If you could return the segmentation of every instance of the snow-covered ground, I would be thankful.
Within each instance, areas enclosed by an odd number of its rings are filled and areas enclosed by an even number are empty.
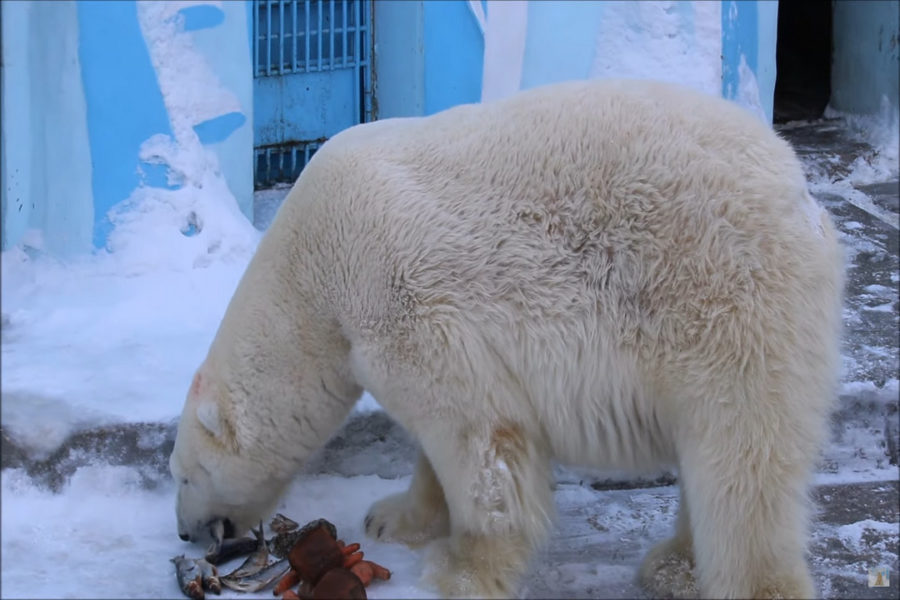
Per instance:
[[[201,361],[259,236],[243,224],[230,221],[234,213],[178,215],[177,198],[154,210],[152,196],[142,197],[138,213],[120,222],[117,251],[61,264],[42,254],[37,236],[2,255],[2,400],[3,467],[0,483],[2,519],[2,597],[180,597],[170,558],[176,554],[201,555],[204,549],[183,543],[176,537],[173,485],[164,472],[164,459],[194,369]],[[813,191],[835,216],[848,244],[850,264],[841,401],[833,423],[833,435],[816,477],[824,513],[812,539],[813,566],[822,592],[827,598],[866,593],[866,567],[891,566],[896,596],[898,525],[897,509],[874,501],[896,502],[897,462],[898,331],[897,208],[865,187],[896,181],[896,139],[865,139],[849,158],[822,146],[830,127],[859,136],[846,120],[783,126],[807,163]],[[557,468],[556,502],[560,518],[549,545],[539,553],[522,594],[533,597],[637,597],[634,572],[644,551],[669,534],[679,498],[675,485],[651,487],[621,475]],[[422,551],[364,539],[361,520],[372,501],[406,487],[413,451],[402,431],[383,416],[374,400],[366,395],[343,429],[292,487],[279,510],[301,522],[321,517],[334,521],[343,540],[361,542],[367,557],[393,569],[393,579],[368,588],[372,598],[434,597],[434,590],[420,582]],[[254,224],[264,228],[287,189],[258,193]],[[171,231],[199,218],[205,230],[189,237]],[[215,210],[211,198],[191,209]]]

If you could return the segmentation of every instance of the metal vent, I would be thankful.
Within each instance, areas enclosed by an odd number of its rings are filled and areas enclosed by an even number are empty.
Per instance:
[[[256,147],[255,156],[256,188],[262,188],[269,187],[276,183],[290,183],[296,180],[302,170],[325,140],[317,140],[308,142],[285,144],[267,147]]]
[[[356,67],[367,64],[364,48],[368,27],[364,12],[364,2],[357,0],[265,0],[257,1],[256,40],[254,51],[255,76],[259,77],[293,73],[300,73]]]
[[[255,128],[255,185],[259,189],[281,182],[293,182],[314,153],[329,137],[354,124],[371,120],[370,23],[370,0],[254,0],[253,36]]]

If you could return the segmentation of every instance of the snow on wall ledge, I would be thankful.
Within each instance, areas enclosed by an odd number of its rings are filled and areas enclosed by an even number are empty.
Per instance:
[[[243,255],[255,246],[259,236],[246,216],[252,213],[252,129],[246,116],[250,112],[234,92],[225,86],[202,52],[198,51],[183,11],[193,8],[215,9],[211,14],[225,16],[220,1],[169,2],[138,0],[137,5],[138,24],[146,43],[168,117],[172,134],[155,134],[142,143],[138,156],[145,165],[158,165],[164,167],[166,179],[163,185],[137,187],[129,197],[108,212],[113,228],[108,237],[107,248],[114,252],[130,251],[135,260],[170,261],[170,266],[188,267],[203,266],[216,256]],[[246,155],[246,166],[239,196],[222,173],[220,154]],[[231,148],[224,144],[242,127],[244,133]],[[231,15],[237,20],[247,15],[242,6]],[[250,82],[250,66],[248,57],[244,70]],[[208,146],[218,142],[219,152]]]
[[[137,23],[146,46],[171,131],[154,134],[141,143],[138,154],[144,174],[144,182],[107,214],[113,228],[107,239],[107,248],[115,253],[130,251],[135,260],[152,261],[170,260],[170,266],[189,267],[205,265],[215,255],[244,254],[256,244],[258,236],[247,218],[252,212],[252,82],[248,45],[234,43],[234,38],[246,33],[246,12],[241,4],[224,5],[221,1],[159,2],[140,0],[136,3]],[[244,157],[245,169],[229,168],[230,182],[222,167],[223,161],[233,167],[233,156]],[[217,45],[228,47],[228,61],[212,60]],[[165,181],[150,181],[146,174],[158,168]],[[205,43],[197,43],[202,33],[206,33]]]

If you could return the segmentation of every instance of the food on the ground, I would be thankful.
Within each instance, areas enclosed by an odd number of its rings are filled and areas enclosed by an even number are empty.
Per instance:
[[[196,562],[200,570],[202,577],[202,587],[206,590],[208,590],[217,595],[221,593],[222,589],[222,584],[216,566],[204,559],[197,559]]]
[[[177,581],[181,590],[186,596],[195,600],[203,600],[205,596],[202,583],[202,575],[200,567],[195,559],[187,558],[183,555],[172,558],[171,560],[175,565]]]
[[[241,556],[244,556],[254,551],[258,546],[258,540],[252,537],[233,538],[225,539],[220,542],[214,542],[209,548],[205,557],[206,561],[214,565],[219,565]]]
[[[288,528],[284,521],[278,520],[278,514],[269,526],[276,530],[273,525],[283,529],[270,540],[269,544],[272,554],[279,558],[286,558],[299,539],[306,536],[309,531],[320,526],[324,526],[335,539],[337,537],[336,528],[333,524],[324,519],[319,519],[312,521],[300,529],[292,528]]]
[[[302,530],[302,534],[290,551],[288,557],[291,566],[299,575],[302,580],[314,585],[318,582],[319,578],[328,571],[342,566],[344,559],[344,555],[333,532],[333,526],[329,528],[330,523],[321,519],[320,522],[315,522],[312,527],[306,527]]]
[[[281,559],[270,564],[253,574],[238,578],[228,577],[224,577],[220,578],[222,584],[231,589],[237,591],[249,593],[253,593],[267,588],[283,577],[289,571],[290,567],[286,559]]]
[[[362,560],[354,565],[349,569],[362,581],[364,586],[368,586],[373,579],[389,580],[391,576],[391,572],[384,567],[372,561]]]
[[[264,535],[262,521],[258,530],[252,531],[256,539],[256,547],[250,556],[245,560],[243,564],[234,571],[224,577],[228,579],[236,580],[252,576],[258,573],[269,565],[269,549]]]
[[[295,530],[299,528],[299,524],[280,513],[277,512],[270,523],[270,529],[277,534],[286,533]]]
[[[257,592],[275,584],[274,594],[286,600],[298,599],[311,600],[322,598],[366,598],[365,587],[375,579],[390,579],[390,571],[374,562],[365,559],[359,543],[348,544],[337,538],[336,526],[324,519],[315,520],[300,528],[296,522],[278,513],[269,525],[276,534],[270,541],[265,539],[262,521],[252,538],[224,539],[224,527],[213,523],[210,528],[215,541],[208,549],[206,559],[185,558],[183,554],[173,559],[179,585],[185,595],[195,600],[204,600],[205,590],[219,595],[223,586],[241,592]],[[220,576],[215,565],[249,554],[248,558],[228,575]],[[271,553],[280,559],[269,563]]]
[[[363,600],[367,598],[365,587],[360,578],[351,571],[343,568],[334,568],[323,575],[317,585],[313,587],[308,598],[312,600],[342,598],[340,599]]]

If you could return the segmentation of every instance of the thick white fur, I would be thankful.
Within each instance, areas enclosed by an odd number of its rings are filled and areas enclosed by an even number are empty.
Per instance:
[[[348,129],[324,145],[299,178],[244,276],[186,402],[171,463],[180,485],[178,509],[180,531],[199,537],[210,518],[227,516],[242,531],[269,511],[308,455],[334,433],[364,387],[420,441],[422,452],[409,492],[376,503],[365,520],[370,535],[428,547],[431,577],[445,595],[511,596],[533,548],[546,536],[553,510],[549,462],[637,469],[669,464],[679,469],[683,501],[675,538],[651,551],[639,574],[652,593],[717,597],[808,597],[814,593],[804,556],[808,514],[806,484],[824,432],[836,372],[843,256],[830,221],[807,196],[802,170],[789,146],[754,117],[725,101],[656,82],[608,81],[568,83],[536,89],[493,104],[459,106],[431,117],[380,121]]]

